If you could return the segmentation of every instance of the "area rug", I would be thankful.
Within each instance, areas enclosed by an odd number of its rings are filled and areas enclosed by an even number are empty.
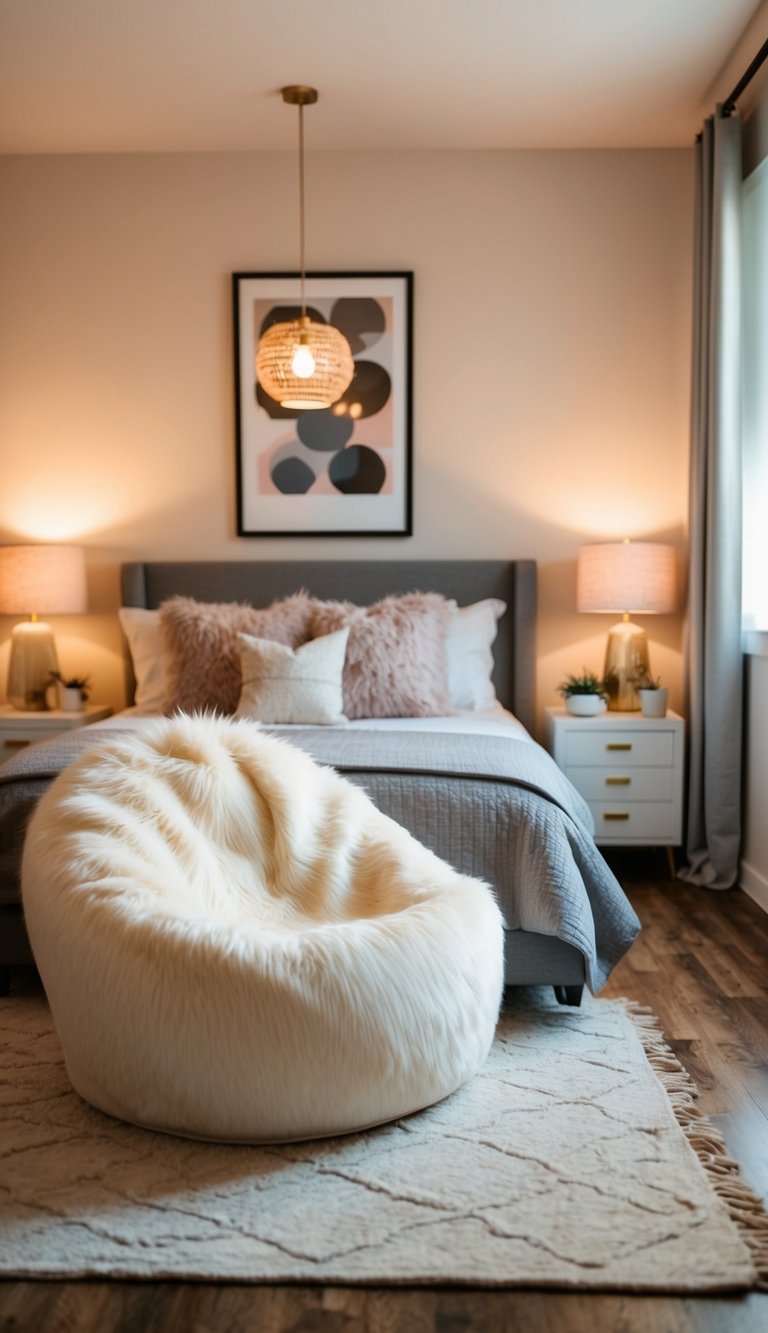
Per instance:
[[[425,1112],[361,1135],[273,1147],[219,1146],[143,1131],[96,1112],[71,1090],[46,1003],[39,995],[0,1002],[2,1138],[0,1142],[0,1275],[53,1278],[100,1277],[218,1281],[523,1286],[680,1293],[748,1290],[768,1280],[768,1217],[740,1179],[718,1133],[695,1110],[690,1082],[662,1039],[652,1017],[625,1002],[589,1000],[580,1011],[558,1007],[541,991],[505,1010],[486,1069],[462,1090]]]

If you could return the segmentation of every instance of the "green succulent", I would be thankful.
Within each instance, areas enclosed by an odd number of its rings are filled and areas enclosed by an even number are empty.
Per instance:
[[[608,694],[604,680],[593,672],[589,671],[584,667],[580,675],[569,674],[563,682],[558,686],[558,692],[565,698],[576,695],[596,695],[607,702]]]

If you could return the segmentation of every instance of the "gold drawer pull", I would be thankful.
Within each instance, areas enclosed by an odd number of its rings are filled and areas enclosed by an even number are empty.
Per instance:
[[[609,821],[627,821],[630,817],[628,812],[603,812],[603,819]]]
[[[624,742],[620,743],[606,743],[606,750],[611,751],[630,751],[632,748],[632,743],[628,742]]]
[[[630,785],[631,781],[631,778],[627,776],[615,777],[609,777],[611,776],[605,778],[606,785],[610,785],[623,786]]]
[[[27,747],[31,742],[25,739],[6,739],[4,743],[5,747],[9,749],[19,749]]]

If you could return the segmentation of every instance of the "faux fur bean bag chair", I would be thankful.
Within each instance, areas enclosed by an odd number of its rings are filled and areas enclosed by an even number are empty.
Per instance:
[[[245,721],[182,716],[157,723],[150,732],[103,740],[59,776],[39,805],[29,828],[23,862],[23,898],[28,929],[75,1089],[105,1112],[156,1129],[216,1140],[275,1141],[339,1134],[405,1115],[449,1095],[481,1067],[493,1038],[502,988],[503,954],[501,915],[489,887],[454,871],[373,806],[361,789]]]

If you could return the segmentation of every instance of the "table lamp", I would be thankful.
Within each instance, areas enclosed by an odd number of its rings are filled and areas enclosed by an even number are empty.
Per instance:
[[[676,563],[675,548],[665,543],[620,541],[581,546],[578,558],[577,603],[579,612],[602,612],[622,615],[622,620],[610,628],[607,642],[604,669],[609,709],[633,711],[641,707],[637,687],[650,673],[648,645],[645,630],[630,621],[630,614],[660,614],[674,611],[676,603]]]
[[[51,673],[59,671],[54,637],[50,626],[37,618],[39,614],[76,614],[86,611],[85,553],[82,547],[59,545],[15,545],[0,547],[0,614],[28,615],[30,619],[15,626],[12,638],[7,691],[8,701],[19,710],[39,711],[47,708],[46,691],[51,682]]]

